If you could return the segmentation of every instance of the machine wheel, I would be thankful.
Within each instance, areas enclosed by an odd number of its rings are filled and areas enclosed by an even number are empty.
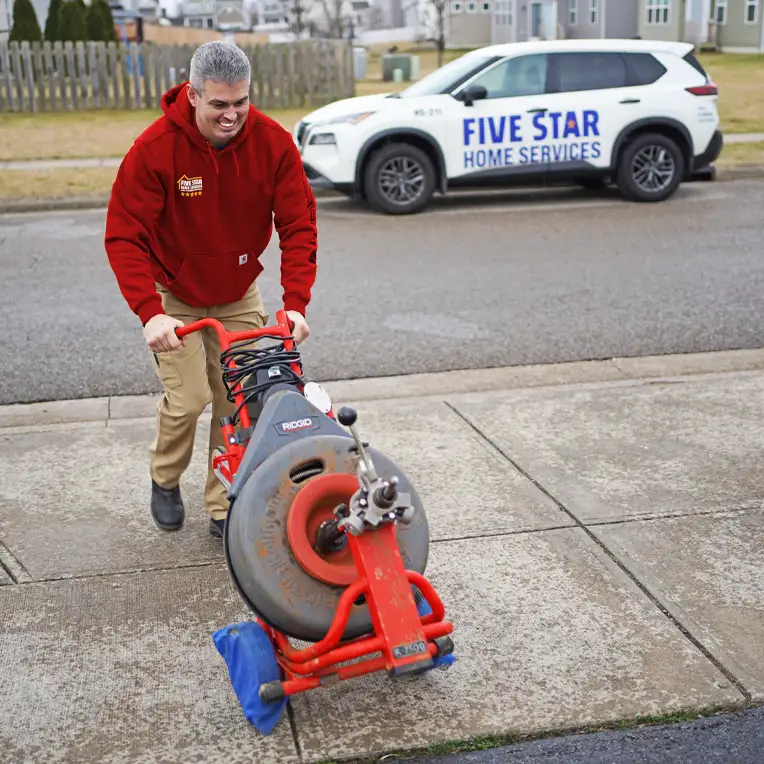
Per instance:
[[[411,214],[420,211],[429,201],[434,191],[436,183],[436,174],[431,160],[425,152],[411,144],[399,142],[387,145],[375,152],[366,167],[363,180],[366,197],[375,210],[388,214]]]
[[[617,169],[617,185],[623,196],[630,201],[641,202],[656,202],[663,201],[670,197],[678,188],[684,173],[684,159],[681,151],[675,142],[666,136],[656,133],[647,133],[636,137],[625,147],[620,157]]]
[[[349,501],[354,489],[354,441],[338,434],[296,440],[274,452],[250,474],[229,510],[225,536],[226,558],[230,575],[245,602],[262,621],[290,637],[310,642],[322,640],[330,627],[340,598],[347,585],[357,578],[349,549],[345,547],[323,554],[323,571],[310,564],[304,567],[306,537],[310,542],[338,504]],[[384,476],[399,476],[399,491],[409,493],[416,511],[412,523],[397,526],[397,540],[406,568],[424,574],[429,551],[429,528],[421,500],[403,472],[386,456],[370,446],[369,452],[379,473]],[[326,475],[337,475],[329,482],[337,488],[334,493],[325,494],[315,501],[311,512],[303,512],[296,531],[294,517],[290,525],[290,513],[295,496]],[[366,602],[353,605],[343,639],[351,639],[373,632],[373,626]],[[290,540],[302,535],[302,542],[296,556]]]

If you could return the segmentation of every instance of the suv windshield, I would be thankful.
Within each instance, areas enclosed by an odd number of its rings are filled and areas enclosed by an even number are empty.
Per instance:
[[[409,87],[400,92],[396,96],[404,98],[438,94],[450,92],[483,68],[499,59],[499,56],[477,56],[468,54],[449,62]]]

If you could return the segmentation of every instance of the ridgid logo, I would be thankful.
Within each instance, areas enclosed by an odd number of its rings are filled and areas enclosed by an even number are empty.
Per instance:
[[[310,429],[318,429],[319,423],[317,418],[313,417],[298,418],[300,419],[277,421],[274,425],[276,432],[280,435],[286,435]]]
[[[203,187],[202,176],[190,178],[184,175],[177,181],[179,190],[182,196],[198,196],[202,194]]]
[[[282,422],[282,427],[283,431],[288,432],[306,428],[312,426],[313,422],[311,418],[305,418],[303,419],[295,420],[287,422]]]

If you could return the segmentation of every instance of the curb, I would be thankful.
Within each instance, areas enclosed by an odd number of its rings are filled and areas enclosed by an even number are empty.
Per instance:
[[[98,195],[62,198],[33,198],[15,201],[0,200],[0,214],[8,214],[53,211],[69,211],[95,209],[106,209],[109,201],[109,195],[105,194]],[[718,182],[764,178],[764,164],[743,164],[728,166],[715,166],[715,178],[708,178]],[[342,194],[331,189],[313,188],[315,198],[344,198]]]
[[[107,209],[110,197],[109,193],[88,196],[57,198],[32,198],[14,201],[0,200],[0,214],[27,213],[34,212],[90,210]],[[327,189],[314,189],[315,198],[339,198],[343,196],[337,192]]]
[[[432,399],[441,400],[448,395],[465,395],[589,385],[620,385],[683,381],[700,376],[764,372],[764,348],[628,358],[611,358],[599,360],[424,373],[418,374],[345,380],[321,381],[336,405],[353,405],[365,401]],[[158,394],[154,393],[0,405],[0,434],[13,428],[36,427],[80,423],[149,418],[155,417]]]
[[[744,179],[754,179],[764,177],[764,164],[740,164],[742,165],[716,166],[717,180],[722,181]]]
[[[109,195],[58,198],[33,198],[15,201],[0,201],[0,214],[69,210],[105,209],[108,205]]]

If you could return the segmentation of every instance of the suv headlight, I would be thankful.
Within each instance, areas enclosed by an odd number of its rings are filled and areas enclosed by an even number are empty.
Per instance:
[[[316,133],[312,134],[309,140],[309,145],[336,145],[336,138],[334,133]]]
[[[373,110],[368,112],[358,113],[334,118],[329,120],[328,124],[348,123],[357,124],[374,114]]]

